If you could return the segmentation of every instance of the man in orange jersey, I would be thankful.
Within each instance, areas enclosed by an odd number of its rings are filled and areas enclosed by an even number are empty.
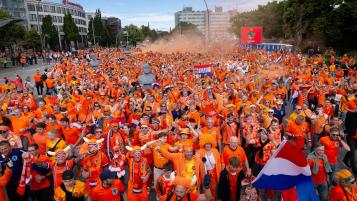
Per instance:
[[[35,84],[37,91],[38,95],[42,95],[43,94],[43,90],[44,86],[43,81],[41,77],[40,71],[38,69],[35,74],[33,76],[35,83]]]
[[[109,201],[113,200],[120,201],[121,199],[121,195],[122,193],[125,201],[126,199],[126,195],[124,186],[120,180],[119,179],[115,179],[115,173],[112,172],[108,170],[105,170],[101,172],[99,177],[100,179],[97,186],[92,189],[90,194],[91,196],[92,201]]]
[[[128,193],[128,200],[143,201],[148,201],[147,183],[150,177],[151,172],[150,171],[147,161],[142,155],[142,151],[146,148],[146,145],[145,145],[141,147],[137,146],[132,147],[126,146],[127,150],[131,152],[132,152],[132,158],[128,157],[129,170]]]

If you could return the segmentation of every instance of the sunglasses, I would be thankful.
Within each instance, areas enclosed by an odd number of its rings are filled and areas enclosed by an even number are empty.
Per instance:
[[[102,133],[104,131],[96,131],[96,133]]]
[[[5,130],[0,130],[0,134],[7,133],[9,131]]]

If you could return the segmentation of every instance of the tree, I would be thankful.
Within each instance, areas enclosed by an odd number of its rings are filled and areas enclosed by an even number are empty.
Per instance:
[[[49,45],[51,49],[55,49],[58,44],[59,39],[58,36],[58,32],[52,21],[52,18],[49,14],[42,19],[42,32],[44,39],[45,43]]]
[[[95,13],[95,16],[93,20],[94,28],[94,33],[97,44],[99,41],[100,43],[102,42],[101,35],[103,32],[103,25],[101,17],[101,12],[98,8]]]
[[[114,41],[112,37],[112,33],[111,28],[107,25],[103,25],[103,26],[100,36],[101,36],[100,39],[101,39],[100,42],[101,46],[110,46]]]
[[[178,34],[182,34],[193,35],[202,36],[202,33],[200,31],[197,27],[197,26],[191,23],[184,22],[180,22],[171,32],[171,34],[175,34],[174,33]]]
[[[87,37],[88,35],[88,40],[92,41],[92,44],[94,44],[93,35],[93,18],[91,18],[88,24],[88,30]]]
[[[150,27],[148,26],[143,26],[145,25],[141,26],[142,34],[143,32],[144,39],[147,39],[151,41],[154,41],[158,39],[158,35],[156,31],[154,29],[150,29]]]
[[[18,23],[10,23],[0,28],[0,47],[3,47],[8,46],[15,43],[15,44],[19,44],[24,37],[26,32],[25,27]],[[4,11],[0,11],[0,19],[12,19],[12,17],[8,12]]]
[[[11,14],[6,11],[2,10],[0,10],[0,19],[11,19],[12,18]]]
[[[40,36],[35,29],[30,29],[25,35],[24,40],[20,43],[27,48],[37,48],[37,49],[41,47]]]
[[[79,40],[79,36],[80,37],[78,28],[74,22],[73,18],[72,18],[71,14],[65,14],[64,19],[63,30],[66,42],[75,42]]]
[[[137,42],[142,42],[144,40],[144,36],[141,29],[140,28],[136,26],[131,24],[132,25],[126,26],[123,29],[123,33],[128,33],[126,34],[122,34],[122,41],[126,41],[128,34],[128,39],[129,43],[135,46],[136,46]]]

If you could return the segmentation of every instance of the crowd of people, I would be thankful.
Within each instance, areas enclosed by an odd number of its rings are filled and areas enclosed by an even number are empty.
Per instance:
[[[338,59],[331,49],[324,55],[307,56],[300,53],[272,52],[256,49],[237,47],[228,51],[177,52],[167,53],[144,51],[133,48],[129,55],[118,49],[79,50],[75,55],[59,54],[56,62],[44,72],[38,71],[24,82],[18,74],[16,79],[5,78],[5,83],[0,83],[0,165],[2,174],[0,184],[5,189],[0,191],[0,199],[13,201],[30,200],[36,201],[127,200],[193,201],[197,200],[246,201],[281,200],[279,191],[255,189],[252,183],[282,141],[287,140],[306,153],[316,191],[322,201],[357,201],[357,188],[354,177],[357,173],[356,160],[357,126],[357,71],[354,57],[346,55]],[[94,56],[99,62],[95,68],[89,64]],[[199,70],[196,66],[206,66],[206,71]]]

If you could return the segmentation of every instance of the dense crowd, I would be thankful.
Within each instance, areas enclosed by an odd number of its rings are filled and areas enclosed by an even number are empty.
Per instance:
[[[142,51],[134,48],[129,55],[118,49],[79,50],[76,54],[56,54],[56,62],[48,69],[28,76],[24,81],[18,74],[15,79],[5,77],[5,82],[0,84],[0,164],[2,175],[0,179],[0,200],[20,201],[24,200],[43,201],[54,200],[63,201],[86,200],[100,201],[117,200],[158,200],[162,201],[211,200],[234,201],[282,200],[280,191],[255,189],[251,184],[283,140],[287,140],[306,153],[316,191],[322,201],[357,201],[357,188],[354,177],[357,173],[356,160],[357,126],[357,71],[354,57],[346,55],[337,59],[333,50],[328,50],[325,54],[309,56],[281,51],[275,52],[245,48],[235,48],[228,51],[181,52],[163,53]],[[196,66],[208,66],[209,70],[202,73]],[[97,59],[99,65],[91,65],[93,57]]]

